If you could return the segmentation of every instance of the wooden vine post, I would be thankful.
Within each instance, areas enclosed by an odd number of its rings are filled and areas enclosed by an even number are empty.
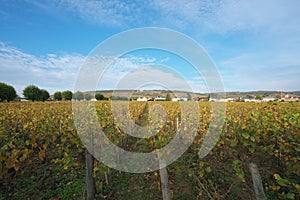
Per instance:
[[[95,184],[93,176],[94,164],[94,158],[92,154],[86,149],[85,151],[86,167],[86,189],[87,199],[89,200],[93,200],[95,196]]]
[[[168,180],[168,175],[166,167],[166,163],[164,159],[161,158],[159,162],[160,168],[161,187],[163,196],[163,200],[169,200],[171,199],[170,196]]]
[[[259,173],[257,165],[253,163],[250,163],[249,166],[252,178],[255,194],[256,199],[259,200],[265,200],[267,199],[265,195],[261,179]]]
[[[94,159],[93,155],[94,151],[94,138],[93,133],[94,132],[90,131],[90,144],[92,152],[89,152],[87,148],[85,151],[86,167],[86,188],[87,200],[94,200],[95,196],[96,189],[95,188],[95,183],[93,175],[94,167]]]

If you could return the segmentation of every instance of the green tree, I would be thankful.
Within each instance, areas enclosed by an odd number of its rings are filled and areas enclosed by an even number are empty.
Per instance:
[[[171,98],[169,93],[167,93],[166,97],[166,101],[171,101]]]
[[[248,94],[247,96],[246,94],[246,98],[249,99],[253,99],[253,96]]]
[[[54,100],[59,101],[63,100],[62,99],[62,93],[60,91],[56,91],[58,92],[55,92],[53,96]]]
[[[28,86],[23,90],[23,94],[26,99],[29,100],[34,101],[32,102],[40,100],[42,95],[42,94],[41,90],[36,86],[34,85],[30,85]]]
[[[122,96],[110,96],[110,100],[115,100],[124,101],[128,101],[128,97]]]
[[[276,97],[276,99],[281,99],[281,94],[277,94]]]
[[[84,99],[87,100],[91,100],[92,98],[91,94],[87,93],[85,94],[84,95]]]
[[[83,100],[84,98],[84,94],[82,92],[78,91],[73,94],[73,99],[78,100]]]
[[[210,92],[207,97],[207,101],[209,101],[211,97]]]
[[[14,100],[17,96],[16,92],[13,86],[8,85],[4,83],[0,83],[0,100],[1,102],[5,100],[8,102]]]
[[[69,90],[62,92],[62,96],[63,100],[67,101],[68,100],[72,100],[72,95],[74,94],[70,91]]]
[[[96,99],[99,100],[104,100],[104,95],[99,93],[98,92],[95,96]]]
[[[41,93],[40,100],[44,102],[45,100],[49,99],[50,96],[48,91],[44,89],[41,89],[40,91]]]
[[[262,96],[258,95],[254,98],[256,99],[261,100],[264,98]]]
[[[192,98],[190,93],[187,93],[187,97],[188,101],[192,101]]]

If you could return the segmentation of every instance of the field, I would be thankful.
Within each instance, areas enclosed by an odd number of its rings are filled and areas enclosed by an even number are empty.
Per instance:
[[[221,136],[216,145],[208,155],[201,160],[197,155],[208,129],[212,113],[211,103],[207,102],[200,102],[198,115],[199,125],[193,143],[179,159],[167,167],[169,178],[170,192],[172,199],[255,199],[255,195],[251,175],[249,169],[249,163],[255,163],[258,167],[261,177],[265,193],[268,199],[300,199],[300,133],[300,103],[228,103],[225,122]],[[71,102],[25,102],[0,103],[0,199],[85,199],[85,149],[77,134],[74,122]],[[175,135],[182,118],[179,102],[129,102],[130,116],[139,126],[152,125],[151,131],[156,131],[157,135],[144,139],[138,139],[128,135],[123,130],[122,124],[117,124],[111,109],[111,102],[107,101],[96,102],[98,122],[108,138],[115,144],[129,151],[150,152],[168,145]],[[96,199],[162,199],[159,171],[135,174],[111,169],[97,161],[94,165],[94,174],[96,189]],[[165,110],[166,118],[165,123],[159,122],[159,116],[149,117],[154,104]]]

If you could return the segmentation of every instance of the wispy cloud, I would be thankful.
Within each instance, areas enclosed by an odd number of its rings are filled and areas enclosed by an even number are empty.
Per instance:
[[[266,53],[258,52],[259,53],[246,54],[218,63],[221,75],[222,75],[224,82],[227,91],[237,90],[233,88],[242,88],[239,90],[289,90],[287,91],[295,90],[299,90],[300,80],[300,63],[298,60],[298,54],[294,53],[290,53],[289,56],[279,52],[276,54],[271,54],[275,52]],[[277,58],[275,59],[269,59],[271,58]]]
[[[154,57],[146,56],[126,55],[125,57],[117,58],[92,58],[90,62],[85,63],[83,67],[87,70],[82,71],[83,75],[79,80],[76,87],[80,90],[93,90],[96,88],[97,90],[110,89],[124,89],[128,90],[133,89],[153,89],[188,90],[196,89],[192,86],[191,86],[189,81],[184,79],[178,71],[171,67],[162,64],[161,60]],[[112,63],[105,59],[111,59]],[[95,76],[90,74],[98,74]],[[106,66],[105,71],[104,66]]]
[[[0,80],[7,83],[11,84],[15,86],[18,93],[21,95],[23,90],[26,85],[33,84],[37,85],[40,87],[48,89],[51,93],[57,90],[71,89],[73,85],[78,70],[82,64],[84,60],[84,56],[76,54],[61,55],[51,54],[39,57],[34,55],[23,52],[23,51],[12,46],[9,46],[4,43],[0,43]]]
[[[283,0],[274,1],[270,0],[263,0],[265,1],[255,0],[251,1],[245,0],[177,0],[155,0],[152,4],[154,9],[161,13],[161,20],[165,21],[165,23],[172,26],[172,24],[179,27],[181,26],[186,29],[190,27],[194,29],[198,27],[197,31],[199,32],[223,34],[239,31],[249,31],[254,32],[269,31],[290,32],[294,30],[300,30],[298,25],[300,21],[298,14],[300,10],[300,2],[295,0],[291,1],[287,4],[287,2]]]
[[[130,71],[124,72],[120,72],[120,68],[124,68],[119,65],[115,68],[110,68],[104,75],[99,85],[105,88],[109,85],[115,89],[139,89],[143,88],[146,89],[152,88],[170,90],[184,90],[191,91],[192,87],[187,80],[185,80],[171,68],[164,66],[152,64],[153,65],[135,65]]]
[[[0,80],[16,87],[18,94],[22,95],[22,91],[26,85],[35,84],[42,88],[48,89],[52,93],[58,90],[72,90],[79,70],[84,64],[85,57],[77,54],[69,54],[63,55],[49,54],[39,57],[26,53],[21,50],[0,42]],[[243,88],[239,90],[259,90],[263,89],[274,90],[299,90],[300,63],[296,64],[292,61],[297,58],[297,54],[266,55],[258,53],[256,54],[246,54],[227,60],[217,63],[223,79],[224,85],[227,91],[238,90],[235,88]],[[146,88],[164,86],[169,89],[184,90],[192,90],[196,92],[203,92],[208,90],[205,81],[202,77],[196,77],[185,80],[171,68],[167,69],[166,66],[160,66],[160,61],[153,57],[148,57],[128,56],[121,58],[116,58],[111,66],[110,65],[101,78],[97,89],[113,89],[117,87],[124,89],[136,89],[146,83],[149,83]],[[273,56],[279,58],[276,60],[266,60],[263,58]]]
[[[261,0],[167,0],[125,1],[118,0],[104,1],[57,0],[41,2],[34,0],[27,2],[58,18],[68,18],[72,20],[76,18],[75,22],[84,22],[106,28],[111,27],[118,31],[130,28],[135,28],[145,26],[157,26],[171,28],[182,31],[197,40],[206,44],[205,48],[208,48],[223,78],[225,87],[230,90],[274,89],[299,90],[299,81],[300,25],[300,1],[292,0],[287,3],[285,0]],[[15,85],[20,94],[25,84],[37,84],[41,87],[47,87],[51,92],[60,88],[71,89],[75,80],[78,71],[85,58],[84,55],[70,53],[64,54],[49,54],[36,56],[1,42],[0,47],[0,76],[1,80]],[[169,58],[156,57],[136,57],[119,58],[115,62],[122,67],[116,68],[112,67],[107,73],[109,78],[104,82],[105,88],[117,81],[117,77],[121,77],[130,71],[135,70],[138,65],[157,64],[170,64]],[[191,78],[188,83],[202,91],[203,87],[201,80]],[[0,16],[4,17],[8,14],[7,10],[0,10]],[[163,74],[170,79],[174,78],[172,74]]]
[[[38,1],[27,1],[38,7],[58,17],[63,17],[57,10],[73,13],[73,16],[78,16],[82,19],[94,24],[102,25],[110,27],[112,26],[117,27],[128,27],[132,23],[137,23],[139,18],[145,14],[141,10],[145,7],[140,5],[142,4],[146,6],[148,2],[139,2],[131,1],[127,2],[119,0],[101,1],[103,0],[97,1],[93,0],[91,1],[69,0],[56,0],[52,1],[48,1],[46,6]]]
[[[124,26],[129,27],[142,25],[153,26],[163,26],[186,29],[198,27],[197,31],[220,33],[225,33],[237,31],[255,31],[262,30],[290,32],[292,30],[299,29],[298,25],[300,21],[298,15],[300,8],[300,2],[296,0],[289,1],[289,3],[283,0],[274,1],[270,0],[261,1],[257,0],[250,1],[246,0],[164,0],[142,1],[143,2],[114,0],[110,1],[91,1],[69,0],[63,1],[59,0],[49,1],[47,6],[36,1],[30,1],[35,5],[51,13],[49,6],[53,13],[57,13],[54,8],[68,11],[74,13],[83,19],[93,23],[110,26]]]
[[[52,54],[48,54],[44,56],[37,56],[23,52],[23,51],[15,47],[6,45],[5,43],[0,43],[0,80],[9,84],[12,84],[16,89],[19,95],[22,95],[22,91],[28,84],[33,84],[46,89],[51,93],[64,90],[73,90],[79,71],[82,67],[89,67],[84,56],[76,54],[68,54],[62,55]],[[143,88],[163,88],[167,89],[188,90],[199,88],[188,84],[193,84],[185,80],[176,72],[170,68],[157,64],[161,61],[153,57],[125,56],[127,57],[114,58],[114,62],[110,65],[108,67],[101,77],[96,77],[94,80],[91,74],[86,74],[86,82],[92,79],[95,81],[89,85],[93,85],[98,89],[114,89],[118,87],[121,89],[135,89],[147,85]],[[97,62],[92,64],[91,63],[92,71],[97,72]],[[89,90],[90,87],[86,88],[82,88],[82,90]],[[97,88],[97,81],[100,81]]]

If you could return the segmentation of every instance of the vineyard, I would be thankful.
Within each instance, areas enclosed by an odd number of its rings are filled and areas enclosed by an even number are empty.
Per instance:
[[[249,163],[255,163],[258,167],[267,199],[300,199],[300,103],[228,103],[223,131],[216,145],[206,157],[199,159],[198,153],[208,129],[212,115],[212,107],[210,102],[198,102],[197,107],[197,115],[198,124],[195,137],[191,145],[179,159],[167,167],[169,178],[170,195],[172,199],[256,199],[249,167]],[[0,104],[0,199],[85,199],[85,148],[82,141],[77,134],[71,102],[14,102]],[[147,153],[168,145],[174,138],[184,120],[180,103],[176,102],[129,102],[129,112],[122,111],[123,107],[112,106],[111,101],[95,102],[98,123],[109,140],[118,146],[128,151],[143,152]],[[93,173],[96,187],[96,199],[162,199],[159,171],[136,174],[118,171],[108,167],[96,160]],[[137,138],[129,135],[128,132],[137,132],[127,119],[132,119],[135,124],[149,129],[141,129],[155,135],[148,138]]]

